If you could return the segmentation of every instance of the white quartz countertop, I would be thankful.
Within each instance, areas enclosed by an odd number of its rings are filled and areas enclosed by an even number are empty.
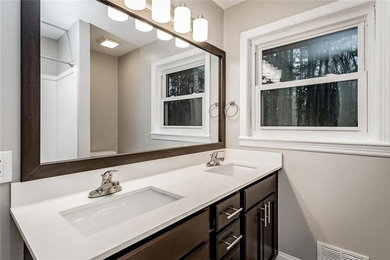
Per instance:
[[[93,199],[88,198],[88,191],[81,192],[11,208],[11,213],[26,243],[35,259],[73,259],[103,259],[192,214],[208,206],[222,198],[276,171],[282,167],[280,154],[280,161],[262,162],[261,158],[256,161],[247,161],[226,159],[222,164],[237,163],[254,166],[258,168],[239,177],[206,172],[205,163],[128,181],[121,183],[122,191],[109,196]],[[141,189],[146,187],[154,187],[181,196],[182,198],[163,206],[140,215],[118,223],[113,222],[111,226],[95,233],[87,235],[81,233],[68,222],[60,213],[76,207],[84,207],[99,201],[107,201],[123,194]]]

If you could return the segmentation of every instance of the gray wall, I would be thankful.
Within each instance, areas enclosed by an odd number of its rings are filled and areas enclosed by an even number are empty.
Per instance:
[[[8,1],[0,1],[0,99],[0,151],[12,150],[13,154],[13,181],[20,181],[20,2],[15,0]],[[9,214],[10,200],[10,184],[0,184],[0,259],[8,260],[9,259],[22,259],[22,252],[23,244],[20,236]]]
[[[284,168],[281,172],[279,183],[279,247],[281,251],[296,257],[306,260],[316,259],[316,241],[320,240],[337,246],[369,256],[374,260],[385,260],[390,258],[388,247],[390,243],[390,226],[388,222],[390,218],[390,173],[390,159],[369,157],[294,151],[282,151],[284,159]],[[322,5],[327,2],[315,1],[248,1],[225,10],[224,25],[224,48],[227,53],[227,100],[239,100],[239,44],[240,32],[260,26]],[[239,119],[227,119],[227,146],[231,148],[238,148],[239,124]]]
[[[91,66],[90,70],[91,74],[91,112],[91,151],[118,151],[118,58],[110,55],[94,51],[91,51]]]
[[[179,49],[174,45],[174,41],[157,41],[144,46],[119,57],[119,71],[118,76],[119,82],[118,115],[119,119],[118,134],[118,149],[119,153],[132,153],[166,148],[171,147],[187,146],[193,144],[189,142],[181,142],[158,140],[154,140],[150,138],[151,126],[151,62],[153,61],[189,50],[189,48],[185,49]]]

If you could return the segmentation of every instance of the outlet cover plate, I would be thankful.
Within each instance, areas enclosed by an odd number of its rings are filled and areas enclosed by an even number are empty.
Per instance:
[[[0,183],[7,183],[12,182],[12,152],[10,151],[0,151]]]

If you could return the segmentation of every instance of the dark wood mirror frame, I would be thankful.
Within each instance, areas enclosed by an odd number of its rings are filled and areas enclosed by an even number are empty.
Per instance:
[[[161,24],[153,22],[151,18],[151,13],[149,9],[141,11],[134,11],[126,8],[122,0],[97,0],[103,3],[117,8],[127,13],[133,17],[147,22],[157,28],[168,32],[176,37],[180,38],[189,42],[193,45],[219,57],[220,61],[219,76],[219,139],[217,143],[206,144],[131,154],[124,154],[106,157],[90,158],[41,164],[40,157],[40,0],[22,0],[21,7],[21,97],[21,174],[21,180],[26,181],[50,177],[107,167],[127,164],[144,161],[169,157],[223,148],[225,147],[225,116],[223,110],[225,106],[225,66],[226,59],[224,51],[206,42],[200,43],[193,41],[190,33],[186,34],[177,34],[173,29],[173,23]]]

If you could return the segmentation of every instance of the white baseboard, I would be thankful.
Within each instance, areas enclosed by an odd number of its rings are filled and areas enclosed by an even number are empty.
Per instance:
[[[280,251],[279,250],[276,260],[300,260],[300,259],[287,254]]]

